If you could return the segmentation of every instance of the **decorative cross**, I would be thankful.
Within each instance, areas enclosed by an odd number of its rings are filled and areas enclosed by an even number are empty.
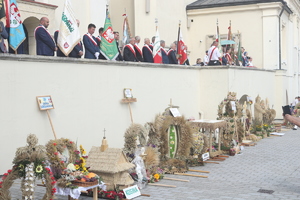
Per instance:
[[[169,103],[170,108],[173,108],[172,101],[172,99],[170,99],[170,105]]]

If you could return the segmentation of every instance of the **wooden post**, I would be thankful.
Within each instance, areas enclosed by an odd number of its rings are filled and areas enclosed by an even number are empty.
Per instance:
[[[189,180],[179,179],[173,178],[165,177],[162,179],[169,180],[180,181],[185,182],[189,182]]]
[[[188,171],[196,172],[207,173],[211,173],[208,171],[196,170],[190,169]]]
[[[97,188],[99,187],[95,187],[94,189],[93,187],[93,200],[98,200],[98,189]]]
[[[148,185],[155,186],[169,187],[177,187],[174,185],[170,185],[160,184],[148,183]]]
[[[133,119],[131,107],[130,103],[128,103],[129,110],[130,112],[131,122],[133,125]]]
[[[196,177],[208,178],[208,176],[198,175],[191,174],[181,173],[173,173],[176,175],[191,176]]]
[[[50,115],[49,110],[46,110],[48,116],[52,129],[54,135],[55,141],[57,138],[56,134],[54,128],[54,127],[52,123],[52,121]]]

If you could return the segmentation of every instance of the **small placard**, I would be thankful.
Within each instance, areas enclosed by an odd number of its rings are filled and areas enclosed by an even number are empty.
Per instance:
[[[202,153],[202,157],[203,161],[205,161],[209,159],[209,153],[208,152],[203,154]]]
[[[124,97],[127,98],[133,98],[132,91],[133,90],[129,88],[125,88],[124,91]]]
[[[54,106],[50,95],[46,96],[39,96],[35,97],[37,98],[38,105],[40,110],[43,110],[54,109]]]
[[[236,102],[234,101],[230,101],[231,105],[231,109],[234,111],[236,111]]]
[[[136,186],[138,185],[136,185],[123,189],[125,195],[127,199],[131,199],[137,197],[141,195],[141,193],[138,187]]]
[[[173,117],[180,117],[181,115],[178,109],[176,108],[170,108],[170,112],[172,113]]]

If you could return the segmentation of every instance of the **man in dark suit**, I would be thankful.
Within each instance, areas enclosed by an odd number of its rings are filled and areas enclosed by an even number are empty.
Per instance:
[[[0,53],[7,53],[7,49],[4,43],[4,39],[7,39],[8,38],[8,34],[4,26],[4,24],[1,20],[0,22]]]
[[[167,53],[164,49],[165,45],[165,41],[163,40],[161,40],[160,43],[161,48],[162,62],[164,64],[169,64],[169,59]]]
[[[135,49],[137,59],[139,62],[143,62],[143,59],[142,52],[139,46],[138,46],[140,42],[140,36],[136,36],[135,39],[134,49]]]
[[[149,38],[145,38],[144,41],[145,44],[144,45],[142,49],[143,59],[144,57],[144,62],[154,63],[152,62],[154,62],[153,57],[153,48],[152,44],[150,47],[150,40]]]
[[[100,47],[101,40],[102,38],[102,34],[104,29],[102,26],[101,29],[100,27],[98,31],[99,33],[99,34],[96,38],[98,46]]]
[[[58,46],[57,47],[57,57],[66,57],[63,52],[62,52]],[[59,30],[58,30],[54,32],[54,39],[56,44],[57,44],[58,34],[59,34]]]
[[[134,49],[135,38],[133,37],[132,36],[129,40],[129,44],[125,45],[124,48],[124,52],[123,57],[124,55],[124,60],[127,61],[137,62],[138,61],[136,57],[136,53]]]
[[[173,42],[170,46],[170,50],[168,52],[169,64],[178,64],[178,61],[176,57],[176,44],[174,43]]]
[[[120,51],[119,46],[119,32],[117,31],[112,32],[114,33],[114,38],[116,42],[116,47],[117,45],[118,51],[119,53],[117,58],[115,59],[118,61],[123,61],[123,58]]]
[[[50,34],[47,29],[49,25],[49,19],[46,17],[42,17],[40,20],[40,25],[37,27],[36,28],[34,33],[36,41],[36,51],[37,55],[50,56],[54,56],[54,51],[58,50],[57,49],[55,42],[53,38]]]
[[[93,34],[95,31],[96,26],[93,24],[89,24],[88,27],[88,33],[83,36],[83,41],[85,48],[85,54],[84,58],[93,59],[98,59],[98,58],[100,54],[100,49],[97,43],[97,41]]]

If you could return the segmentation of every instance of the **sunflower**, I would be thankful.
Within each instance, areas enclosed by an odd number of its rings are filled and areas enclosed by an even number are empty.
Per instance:
[[[77,171],[80,167],[80,166],[76,164],[75,167]]]
[[[20,171],[23,171],[24,170],[24,166],[25,165],[21,164],[18,166]]]
[[[40,173],[43,172],[43,166],[42,165],[38,165],[35,170],[36,173]]]
[[[160,177],[160,175],[158,174],[154,174],[153,177],[158,180]]]

